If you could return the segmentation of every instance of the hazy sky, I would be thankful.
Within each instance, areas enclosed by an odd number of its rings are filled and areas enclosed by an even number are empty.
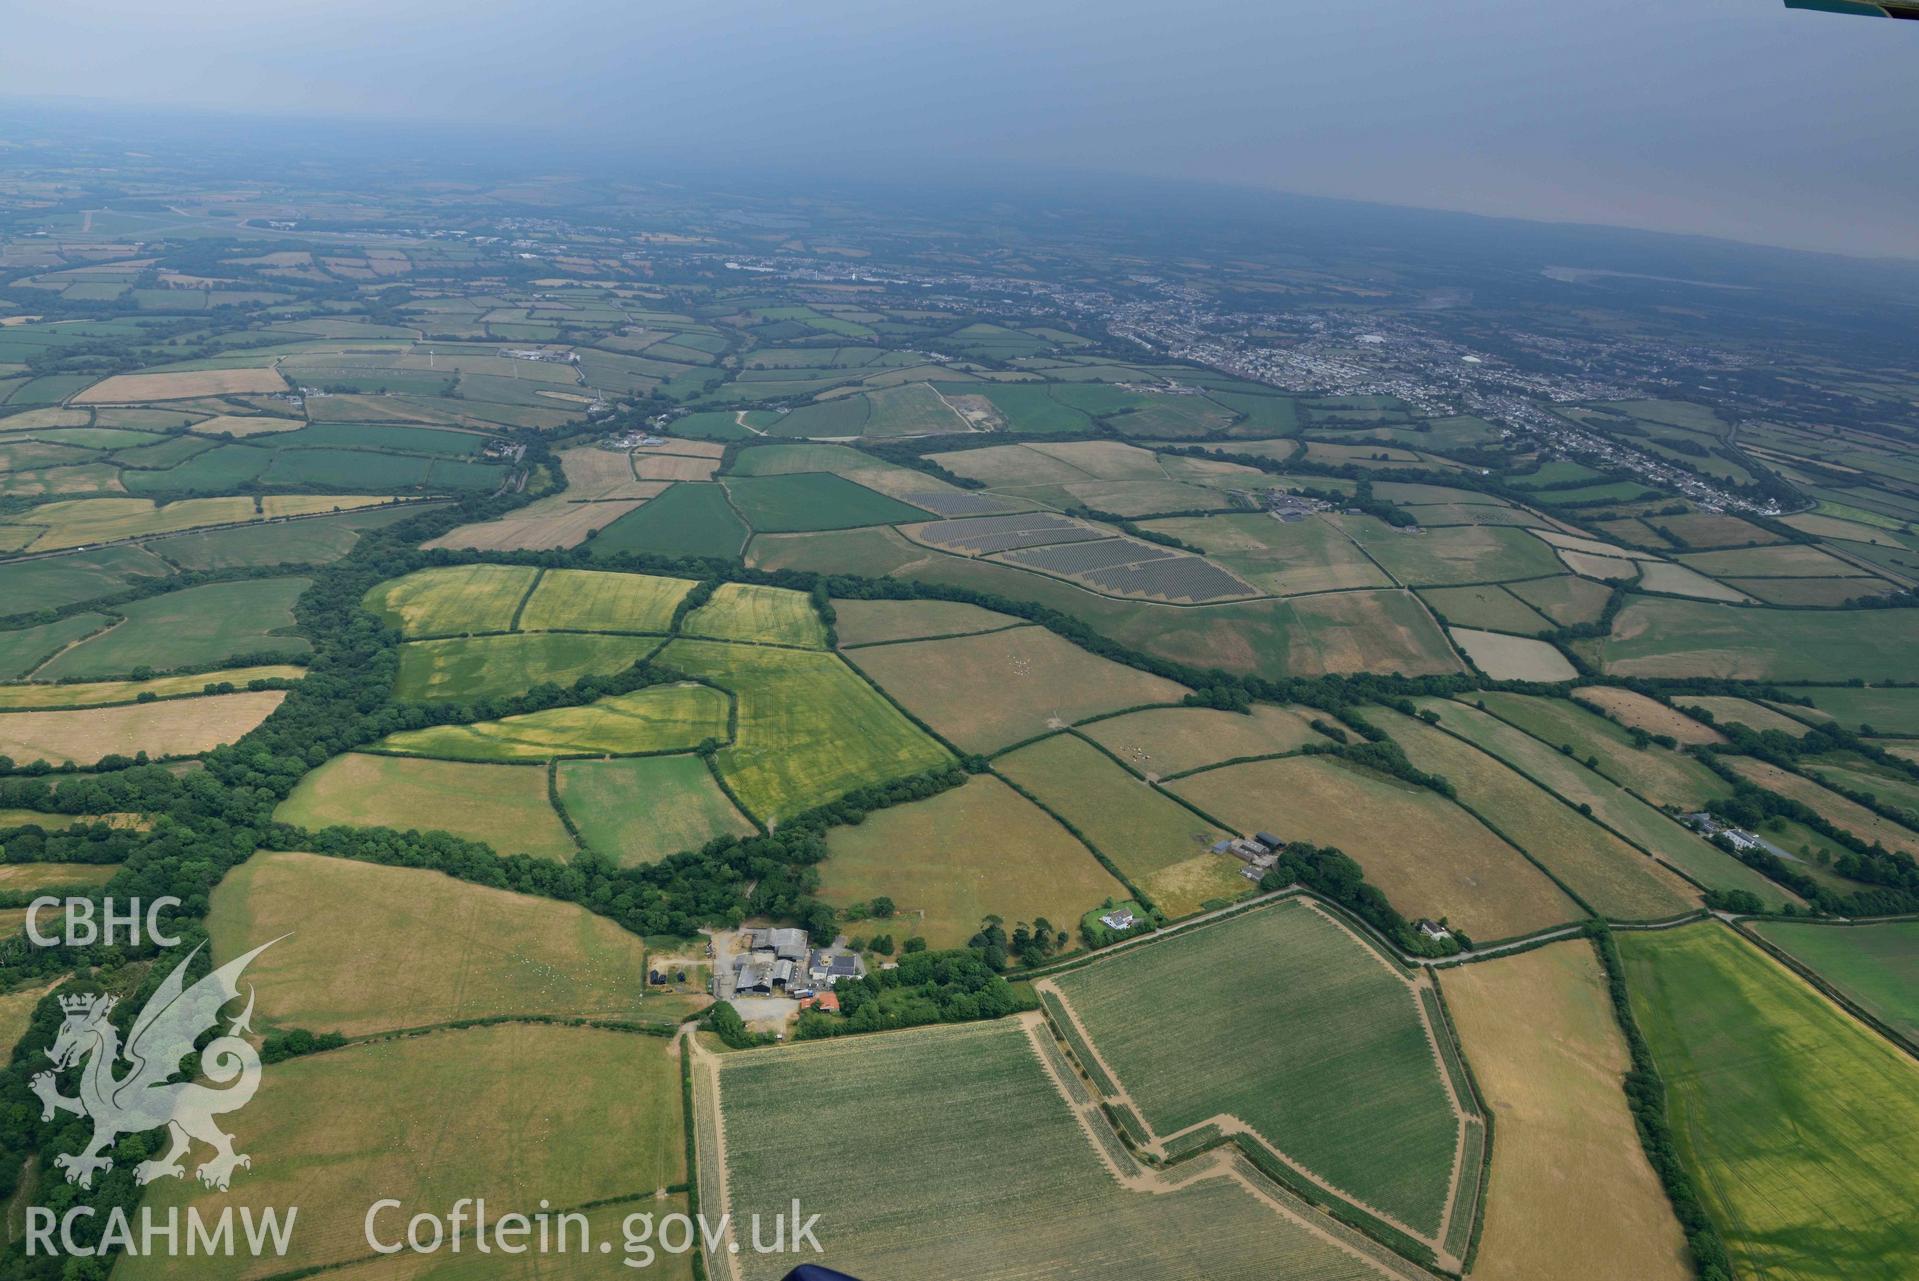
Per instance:
[[[868,0],[91,0],[85,5],[11,5],[0,42],[0,93],[162,105],[469,122],[477,132],[533,124],[662,158],[822,164],[1011,160],[1085,169],[1206,178],[1414,205],[1698,232],[1800,247],[1919,257],[1919,24],[1786,11],[1778,0],[1097,0],[982,0],[946,5]]]

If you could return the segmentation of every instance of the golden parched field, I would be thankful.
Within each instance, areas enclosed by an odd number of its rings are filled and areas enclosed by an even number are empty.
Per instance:
[[[646,1015],[644,945],[640,938],[576,905],[484,887],[424,869],[400,868],[296,852],[261,852],[228,874],[212,894],[208,923],[217,965],[269,940],[280,939],[249,967],[246,978],[258,988],[261,1025],[360,1035],[498,1015],[558,1015],[632,1019]]]
[[[1431,791],[1327,757],[1293,757],[1225,766],[1175,781],[1169,789],[1242,831],[1270,830],[1287,839],[1337,847],[1360,863],[1371,880],[1407,918],[1446,916],[1481,944],[1581,919],[1585,914],[1521,854],[1456,805]]]
[[[305,675],[305,668],[285,665],[264,665],[142,680],[60,683],[41,682],[0,685],[0,710],[84,707],[133,702],[146,693],[162,699],[201,693],[209,684],[230,683],[241,688],[255,679],[299,680]]]
[[[1717,730],[1653,699],[1626,689],[1614,687],[1585,686],[1572,689],[1571,694],[1577,700],[1590,704],[1628,728],[1638,728],[1648,733],[1669,735],[1683,746],[1699,745],[1723,742],[1725,738]]]
[[[1067,830],[996,777],[976,776],[960,787],[920,801],[875,812],[858,825],[833,828],[828,839],[829,858],[821,866],[821,897],[842,906],[884,895],[894,900],[898,910],[892,921],[874,921],[857,928],[869,933],[891,932],[900,940],[919,934],[934,948],[962,947],[988,913],[1012,922],[1044,917],[1056,927],[1070,931],[1083,913],[1110,898],[1122,902],[1130,895]]]
[[[131,756],[142,751],[155,758],[193,756],[237,739],[261,723],[287,695],[283,690],[236,693],[76,710],[10,712],[0,716],[0,754],[23,764],[41,759],[57,765],[68,762],[86,766],[112,754]]]
[[[1485,1281],[1530,1281],[1544,1277],[1581,1281],[1628,1277],[1644,1281],[1681,1281],[1693,1275],[1684,1237],[1639,1141],[1621,1086],[1630,1061],[1591,945],[1571,940],[1522,954],[1439,970],[1442,989],[1468,1059],[1494,1117],[1495,1143],[1483,1234],[1472,1275]]]
[[[276,370],[269,368],[236,368],[160,373],[114,375],[87,388],[71,399],[73,404],[120,404],[256,393],[275,393],[289,390],[286,381]]]
[[[1313,708],[1289,708],[1258,703],[1249,714],[1201,708],[1148,709],[1090,723],[1080,731],[1147,777],[1162,777],[1247,756],[1268,755],[1295,750],[1310,743],[1330,743],[1308,724],[1315,718],[1336,725],[1336,718]]]
[[[442,830],[469,840],[485,842],[503,855],[521,852],[560,859],[570,858],[576,847],[548,801],[546,771],[534,765],[481,764],[351,753],[333,758],[305,776],[275,811],[275,820],[315,829],[335,825],[382,826],[400,830]]]
[[[443,1215],[458,1197],[485,1197],[490,1218],[510,1211],[535,1212],[544,1199],[556,1210],[610,1198],[664,1212],[651,1194],[686,1177],[678,1067],[662,1037],[588,1028],[504,1024],[367,1042],[266,1067],[257,1095],[235,1125],[253,1162],[228,1192],[211,1192],[191,1177],[161,1180],[149,1187],[145,1201],[160,1216],[189,1202],[214,1219],[224,1206],[299,1207],[295,1245],[300,1264],[316,1268],[368,1259],[363,1224],[371,1202],[382,1197],[400,1198],[406,1208],[381,1220],[383,1236],[404,1235],[407,1215],[430,1208]],[[122,1259],[115,1270],[125,1278],[252,1281],[286,1271],[287,1258],[239,1253],[214,1272],[203,1258],[164,1251]],[[470,1239],[460,1260],[475,1260]]]
[[[1383,708],[1368,708],[1367,717],[1390,734],[1417,768],[1446,777],[1455,787],[1461,803],[1486,817],[1600,914],[1613,919],[1655,919],[1682,914],[1699,906],[1699,893],[1677,875],[1476,746],[1417,720]]]
[[[847,657],[903,705],[965,751],[988,752],[1102,712],[1151,703],[1177,703],[1188,691],[1184,686],[1089,653],[1049,631],[1035,626],[955,638],[853,650]]]

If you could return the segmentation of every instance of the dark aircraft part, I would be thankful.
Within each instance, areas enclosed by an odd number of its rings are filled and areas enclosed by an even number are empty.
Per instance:
[[[1886,17],[1919,20],[1919,3],[1914,0],[1784,0],[1787,8],[1863,16]]]
[[[801,1265],[788,1273],[782,1281],[858,1281],[858,1279],[837,1271],[816,1265]]]

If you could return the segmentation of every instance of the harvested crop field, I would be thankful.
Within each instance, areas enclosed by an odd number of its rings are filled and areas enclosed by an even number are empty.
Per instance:
[[[1337,727],[1334,717],[1315,709],[1255,704],[1248,714],[1204,708],[1159,708],[1127,713],[1086,724],[1080,731],[1146,777],[1157,779],[1243,757],[1291,752],[1310,743],[1324,745],[1331,741],[1310,726],[1313,719]]]
[[[1642,1148],[1622,1090],[1629,1059],[1597,961],[1589,944],[1572,940],[1518,955],[1441,970],[1439,979],[1466,1054],[1495,1120],[1496,1139],[1482,1235],[1472,1276],[1490,1281],[1533,1281],[1544,1276],[1579,1281],[1629,1277],[1651,1281],[1682,1281],[1693,1276],[1686,1241]]]
[[[823,649],[826,641],[825,627],[808,594],[783,588],[741,583],[724,583],[714,590],[709,601],[686,615],[681,631],[688,636]]]
[[[837,655],[802,650],[677,639],[662,653],[661,662],[688,675],[707,679],[738,696],[736,739],[716,755],[716,765],[743,807],[767,824],[831,801],[854,789],[948,764],[951,756],[855,674]]]
[[[287,391],[286,380],[271,368],[235,368],[165,373],[115,375],[93,385],[71,399],[77,405],[133,403],[259,393],[278,393]]]
[[[719,466],[719,459],[656,454],[651,456],[642,454],[632,457],[632,471],[642,481],[710,481]]]
[[[1415,719],[1381,708],[1368,710],[1368,718],[1391,735],[1417,768],[1444,776],[1458,790],[1459,800],[1523,849],[1602,916],[1627,920],[1664,918],[1696,909],[1700,897],[1684,880],[1477,747]]]
[[[585,502],[572,500],[566,494],[544,498],[493,520],[460,526],[421,545],[424,549],[449,548],[489,551],[539,550],[576,547],[587,539],[589,535],[639,507],[643,499]]]
[[[1211,903],[1243,897],[1254,885],[1239,873],[1245,865],[1235,857],[1211,853],[1211,845],[1231,835],[1126,771],[1095,746],[1068,734],[1059,734],[996,759],[994,768],[1076,829],[1170,917],[1186,916]]]
[[[234,741],[264,721],[286,696],[285,691],[258,691],[73,710],[25,711],[0,714],[0,754],[24,765],[41,759],[53,764],[90,765],[109,755],[132,756],[143,751],[152,759],[193,756]]]
[[[1578,674],[1566,657],[1546,641],[1453,626],[1450,630],[1451,638],[1472,660],[1475,665],[1495,680],[1554,682],[1574,679]]]
[[[517,695],[546,682],[568,687],[584,675],[614,675],[647,656],[662,641],[639,637],[569,633],[498,634],[494,635],[412,642],[399,646],[399,670],[395,685],[396,696],[406,701],[468,701],[484,697]]]
[[[442,759],[484,762],[543,761],[556,758],[635,755],[693,750],[706,740],[726,740],[730,701],[724,693],[706,686],[688,683],[647,688],[578,706],[562,707],[466,725],[443,725],[397,733],[380,740],[374,750]]]
[[[1649,734],[1671,736],[1682,746],[1713,744],[1725,741],[1722,734],[1679,711],[1647,696],[1623,688],[1603,686],[1583,686],[1570,691],[1575,699],[1597,707],[1624,726],[1643,730]]]
[[[1617,935],[1634,1014],[1667,1087],[1667,1106],[1680,1158],[1694,1175],[1702,1198],[1724,1237],[1738,1275],[1807,1280],[1892,1281],[1919,1272],[1919,1223],[1909,1211],[1919,1188],[1919,1159],[1912,1136],[1919,1131],[1919,1065],[1730,929],[1711,922],[1677,930]]]
[[[826,1265],[872,1277],[911,1276],[933,1281],[1010,1281],[1037,1276],[1095,1275],[1115,1281],[1352,1281],[1388,1275],[1230,1177],[1211,1177],[1156,1195],[1118,1183],[1017,1021],[1008,1019],[798,1045],[726,1057],[718,1065],[718,1099],[725,1126],[727,1203],[735,1216],[787,1206],[793,1196],[839,1229],[821,1234]],[[712,1268],[745,1281],[777,1281],[791,1261],[740,1250]],[[860,1160],[844,1161],[846,1134],[860,1135]],[[710,1135],[701,1127],[701,1165],[714,1158]]]
[[[436,872],[293,852],[261,852],[227,874],[212,894],[208,922],[216,965],[274,938],[279,940],[249,967],[246,978],[258,988],[262,1024],[268,1029],[300,1027],[355,1036],[459,1020],[510,1015],[547,1015],[631,1019],[645,1016],[645,948],[641,939],[582,907],[478,885]]]
[[[1919,834],[1807,778],[1751,757],[1729,756],[1720,759],[1743,777],[1763,788],[1807,805],[1828,822],[1870,844],[1876,841],[1893,851],[1919,856]]]
[[[587,446],[559,451],[558,457],[569,486],[561,497],[571,500],[588,501],[611,499],[645,500],[659,494],[665,486],[657,482],[642,481],[635,474],[627,452]]]
[[[995,630],[1020,624],[1024,620],[961,602],[928,601],[838,600],[832,602],[837,616],[836,631],[842,647],[858,645],[969,634]]]
[[[1067,830],[996,777],[978,776],[937,796],[871,813],[861,824],[833,828],[828,837],[829,858],[821,867],[821,898],[838,905],[861,904],[880,894],[894,899],[898,912],[890,922],[871,922],[871,929],[892,932],[898,939],[922,935],[934,949],[963,946],[989,913],[1011,922],[1045,917],[1056,929],[1071,929],[1080,916],[1111,898],[1118,902],[1129,894]]]
[[[1122,1090],[1157,1136],[1164,1138],[1217,1118],[1231,1117],[1346,1196],[1383,1211],[1423,1237],[1441,1236],[1460,1125],[1414,986],[1369,946],[1315,907],[1297,899],[1185,931],[1053,979]],[[1272,980],[1250,985],[1240,981],[1249,969]]]
[[[1039,626],[990,633],[853,650],[849,658],[903,705],[965,751],[989,752],[1098,713],[1152,703],[1177,703],[1187,692],[1186,687],[1091,654]]]
[[[1225,766],[1176,780],[1169,789],[1243,832],[1274,831],[1293,839],[1337,847],[1362,864],[1368,877],[1408,919],[1445,916],[1480,943],[1520,935],[1581,918],[1582,911],[1518,852],[1457,806],[1429,790],[1326,757],[1295,757]]]
[[[556,775],[559,806],[573,822],[585,847],[624,867],[655,862],[668,855],[697,848],[718,835],[751,835],[756,829],[723,792],[702,759],[693,755],[672,755],[596,761],[573,761],[561,763]]]
[[[548,801],[546,771],[536,766],[468,763],[350,753],[334,758],[304,776],[275,812],[275,820],[315,830],[336,825],[447,832],[468,840],[486,843],[503,855],[521,852],[563,860],[573,856],[575,845]]]
[[[692,580],[646,575],[560,569],[545,570],[520,613],[516,629],[523,631],[558,630],[663,634],[669,630],[677,605],[694,586]]]

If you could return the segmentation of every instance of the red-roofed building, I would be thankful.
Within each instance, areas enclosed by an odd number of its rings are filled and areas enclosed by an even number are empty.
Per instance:
[[[838,996],[830,991],[801,999],[799,1008],[803,1011],[816,1008],[825,1012],[838,1014],[840,1009]]]

